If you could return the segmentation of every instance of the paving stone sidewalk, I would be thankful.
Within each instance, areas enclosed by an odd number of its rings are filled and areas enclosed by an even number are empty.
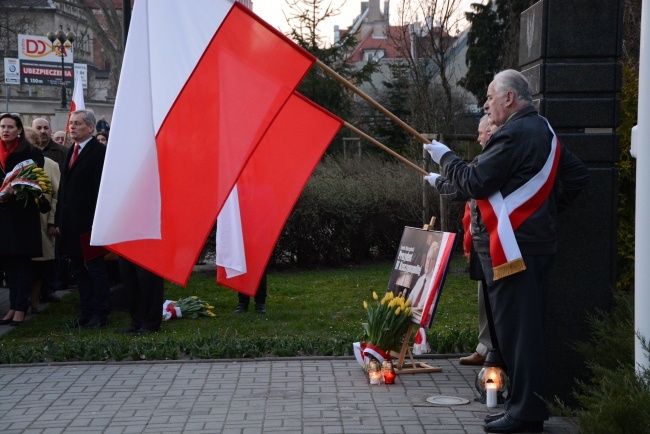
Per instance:
[[[371,386],[355,360],[350,358],[288,358],[280,359],[158,362],[80,363],[41,365],[0,365],[0,433],[258,433],[263,432],[304,433],[482,433],[482,418],[488,413],[485,405],[472,401],[477,394],[473,386],[477,367],[460,366],[456,359],[437,359],[429,362],[442,368],[443,372],[399,375],[394,385]],[[569,419],[554,418],[545,424],[546,433],[577,433],[577,429]],[[470,403],[451,407],[431,405],[426,399],[434,394],[466,398]]]

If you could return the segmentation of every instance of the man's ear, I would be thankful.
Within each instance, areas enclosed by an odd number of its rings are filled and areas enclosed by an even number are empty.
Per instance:
[[[506,106],[510,106],[514,104],[515,102],[515,96],[514,92],[510,91],[507,91],[506,94],[506,102],[505,100]]]

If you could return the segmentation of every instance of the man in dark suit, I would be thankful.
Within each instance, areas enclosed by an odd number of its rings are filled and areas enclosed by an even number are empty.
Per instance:
[[[476,200],[489,237],[490,252],[477,252],[488,288],[489,305],[492,313],[496,341],[506,366],[509,382],[504,412],[486,416],[484,431],[496,433],[541,432],[548,415],[547,367],[545,357],[545,307],[548,279],[557,248],[558,236],[557,212],[569,206],[588,182],[587,168],[567,149],[562,147],[550,125],[534,108],[531,88],[523,74],[513,70],[505,70],[496,75],[488,88],[485,108],[492,123],[501,126],[492,136],[479,156],[468,165],[446,146],[437,142],[425,145],[433,160],[440,165],[442,173],[461,194]],[[435,187],[438,174],[431,174],[425,178]]]
[[[103,254],[87,254],[84,259],[83,249],[88,252],[94,249],[88,249],[89,235],[92,227],[105,156],[106,148],[93,137],[96,118],[91,110],[77,110],[72,113],[69,120],[70,134],[74,142],[67,155],[62,173],[56,219],[57,228],[60,232],[60,252],[71,259],[71,270],[77,281],[81,305],[80,315],[69,326],[87,329],[105,327],[108,323],[110,296],[109,281]]]

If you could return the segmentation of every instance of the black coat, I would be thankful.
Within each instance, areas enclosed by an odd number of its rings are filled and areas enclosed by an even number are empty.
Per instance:
[[[486,199],[492,194],[498,191],[506,197],[527,182],[540,171],[550,154],[552,134],[545,121],[531,106],[514,113],[492,136],[481,153],[468,165],[451,151],[444,154],[441,159],[442,174],[457,188],[459,195],[475,199]],[[522,223],[514,233],[522,255],[547,255],[556,253],[557,237],[557,211],[567,207],[587,184],[589,176],[586,167],[567,148],[562,147],[554,191],[539,208]]]
[[[48,143],[42,150],[44,157],[47,157],[55,161],[59,166],[60,171],[62,174],[68,149],[60,145],[56,142],[51,139]]]
[[[41,232],[39,206],[33,201],[18,201],[12,199],[0,205],[0,255],[22,255],[30,258],[42,256]],[[31,158],[41,169],[44,164],[44,158],[40,150],[28,144],[22,144],[6,158],[6,172],[0,165],[0,185],[4,180],[6,174],[12,170],[18,164]]]
[[[80,236],[91,231],[102,173],[105,155],[106,147],[99,142],[93,137],[79,154],[72,168],[68,168],[73,153],[74,147],[70,148],[66,158],[61,178],[58,202],[55,221],[60,231],[60,253],[65,255],[78,256],[82,255]]]

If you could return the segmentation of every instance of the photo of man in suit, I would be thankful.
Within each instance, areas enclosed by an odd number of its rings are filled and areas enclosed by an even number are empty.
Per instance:
[[[440,245],[437,241],[433,241],[430,245],[427,253],[424,265],[424,274],[420,276],[408,296],[408,300],[410,300],[413,311],[413,321],[418,322],[421,317],[433,283],[434,271],[440,249]]]
[[[60,254],[70,258],[72,275],[76,276],[80,298],[80,315],[68,326],[89,329],[107,326],[108,322],[110,296],[109,281],[103,254],[93,257],[83,257],[82,236],[87,244],[92,227],[105,156],[106,148],[93,137],[96,121],[94,113],[89,110],[77,110],[72,113],[69,120],[70,135],[75,143],[68,151],[62,173],[57,211],[55,220],[57,229],[60,233]]]

